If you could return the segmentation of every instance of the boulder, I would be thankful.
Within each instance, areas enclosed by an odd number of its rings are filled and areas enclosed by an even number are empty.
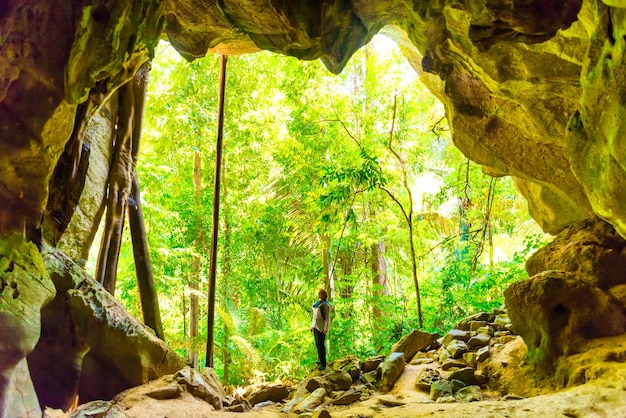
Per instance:
[[[626,314],[622,306],[606,293],[594,285],[587,277],[564,271],[548,271],[536,275],[529,279],[512,284],[505,292],[505,300],[514,330],[521,336],[528,347],[528,362],[536,366],[541,365],[543,370],[553,370],[558,357],[578,353],[587,339],[619,335],[626,332]]]
[[[350,355],[335,361],[331,363],[331,369],[336,370],[340,370],[349,373],[353,380],[357,380],[361,373],[361,361],[356,355]]]
[[[93,400],[108,400],[126,389],[141,385],[159,377],[177,372],[185,366],[184,361],[148,328],[139,322],[112,296],[98,283],[93,280],[86,272],[61,252],[45,245],[42,250],[42,255],[57,292],[53,301],[41,310],[42,325],[41,338],[28,358],[33,370],[31,374],[42,406],[49,406],[53,408],[66,409],[78,395],[82,403]]]
[[[385,360],[382,364],[380,391],[383,393],[389,392],[393,387],[395,383],[405,369],[405,357],[403,352],[392,352]]]
[[[408,360],[412,359],[415,354],[419,351],[425,350],[428,347],[436,340],[439,338],[439,334],[435,333],[430,333],[418,330],[414,330],[405,336],[391,347],[391,353],[398,352],[404,353],[404,358]]]
[[[268,401],[277,402],[281,401],[286,398],[289,394],[289,389],[285,385],[281,384],[269,384],[254,389],[247,397],[249,403],[253,406],[262,402]]]
[[[93,401],[80,406],[71,416],[77,418],[84,418],[100,416],[115,418],[125,418],[131,416],[181,416],[180,405],[184,403],[190,412],[194,410],[201,411],[203,416],[210,411],[222,410],[222,404],[225,396],[220,382],[212,368],[200,371],[187,367],[174,374],[163,376],[148,383],[127,390],[119,394],[110,401]],[[183,401],[180,403],[168,403],[167,400],[174,400]]]
[[[579,277],[590,279],[592,284],[605,291],[613,286],[626,283],[624,272],[626,268],[626,240],[619,235],[611,225],[597,218],[585,220],[569,227],[558,235],[551,243],[535,252],[526,262],[526,269],[530,277],[545,271],[556,270],[570,272]]]
[[[443,379],[441,374],[438,370],[428,367],[424,367],[420,372],[416,380],[415,385],[417,389],[430,393],[430,389],[433,382]]]

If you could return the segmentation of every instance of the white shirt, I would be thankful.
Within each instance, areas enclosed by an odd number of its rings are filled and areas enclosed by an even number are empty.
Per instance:
[[[313,317],[311,325],[311,328],[314,328],[323,333],[327,335],[330,321],[330,306],[327,302],[323,302],[317,307],[313,307]],[[324,319],[320,310],[320,307],[324,309],[326,318]]]

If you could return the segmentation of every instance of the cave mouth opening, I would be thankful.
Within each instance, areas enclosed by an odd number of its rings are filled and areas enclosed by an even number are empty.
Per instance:
[[[255,311],[270,301],[281,307],[277,294],[289,300],[301,298],[324,278],[345,311],[364,310],[371,299],[390,295],[389,308],[397,311],[388,325],[397,334],[417,325],[416,298],[423,298],[425,327],[443,330],[465,315],[502,306],[504,286],[523,275],[521,261],[545,236],[527,214],[526,203],[509,177],[491,179],[453,147],[443,105],[426,87],[394,39],[379,34],[366,46],[357,52],[340,75],[329,74],[320,61],[305,61],[266,52],[229,57],[227,73],[222,212],[218,253],[218,297],[221,313],[237,299],[241,308],[229,314],[247,317],[262,316],[282,326],[272,313]],[[152,64],[137,171],[141,184],[142,202],[155,279],[161,305],[166,340],[188,358],[191,346],[206,337],[206,301],[209,258],[207,248],[211,225],[216,126],[218,62],[214,54],[188,63],[166,42],[160,43]],[[116,295],[130,312],[140,319],[141,307],[135,282],[131,241],[127,225],[120,252]],[[415,280],[411,279],[406,211],[413,205],[416,268]],[[376,270],[381,278],[374,293],[361,285],[364,270]],[[98,236],[91,249],[87,270],[94,273],[101,241]],[[372,335],[369,344],[380,347],[390,341]],[[255,292],[224,289],[224,280],[239,289],[256,288]],[[371,265],[371,254],[379,253],[378,267]],[[196,326],[191,323],[190,312],[197,308]],[[196,361],[203,361],[203,350],[198,348]],[[416,295],[415,282],[422,286],[422,295]],[[217,370],[222,373],[223,361],[217,358]],[[298,365],[287,367],[297,376]]]

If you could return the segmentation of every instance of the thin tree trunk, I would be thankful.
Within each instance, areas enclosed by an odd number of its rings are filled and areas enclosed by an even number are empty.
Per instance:
[[[219,90],[218,105],[218,118],[215,165],[214,190],[213,206],[212,229],[210,252],[209,283],[208,300],[207,333],[206,366],[213,368],[214,363],[213,359],[214,353],[214,327],[215,305],[216,272],[217,260],[217,252],[219,216],[220,188],[223,141],[224,106],[226,75],[227,55],[220,55],[220,62]]]
[[[380,303],[384,296],[389,295],[389,291],[387,279],[387,264],[384,256],[385,250],[384,242],[372,244],[371,249],[370,268],[372,276],[372,316],[372,338],[377,352],[384,345],[384,341],[381,341],[382,331],[381,320],[384,316],[385,311],[381,308]]]
[[[131,190],[131,194],[134,204],[128,205],[128,215],[137,282],[140,298],[144,323],[155,331],[156,336],[164,340],[158,296],[154,282],[141,204],[140,186],[136,169],[141,140],[141,135],[149,71],[149,62],[145,62],[139,69],[131,81],[134,91],[135,108],[132,135],[132,145],[131,152],[133,164]]]
[[[228,191],[226,178],[224,175],[222,182],[223,190],[224,224],[223,266],[222,270],[223,282],[223,300],[228,301],[230,297],[229,292],[230,289],[229,284],[232,257],[231,254],[231,241],[230,218],[230,212],[228,202]],[[229,343],[230,334],[226,323],[224,323],[223,338],[222,344],[223,384],[228,386],[230,356],[229,351]],[[223,170],[225,172],[226,162],[225,162]],[[227,305],[223,307],[227,310]]]
[[[127,202],[130,192],[132,163],[131,148],[135,108],[134,89],[131,81],[120,88],[119,93],[118,128],[112,165],[109,176],[109,183],[107,209],[105,224],[96,272],[96,279],[114,296],[115,291],[117,268]]]
[[[200,152],[196,151],[194,158],[194,191],[197,211],[199,218],[199,229],[197,233],[194,253],[193,258],[193,270],[190,282],[190,337],[192,344],[192,348],[190,354],[190,361],[194,368],[198,368],[198,356],[195,347],[196,341],[198,334],[198,294],[199,284],[201,280],[201,257],[200,255],[203,250],[204,232],[201,211],[200,193],[202,185],[201,182],[201,159]]]
[[[413,220],[413,199],[411,189],[408,183],[408,175],[404,161],[398,153],[393,148],[392,143],[395,126],[396,114],[396,98],[394,97],[393,113],[392,118],[392,123],[389,136],[388,149],[392,153],[399,163],[403,174],[403,184],[408,196],[408,209],[406,209],[394,194],[390,190],[379,184],[379,188],[387,193],[390,197],[399,207],[407,223],[409,231],[409,239],[412,268],[412,274],[416,296],[417,311],[419,328],[423,328],[423,317],[421,307],[421,300],[419,287],[419,283],[417,275],[417,265],[414,242]]]
[[[133,174],[131,193],[135,201],[135,205],[130,205],[128,210],[129,222],[138,287],[144,321],[144,323],[155,331],[156,336],[164,340],[164,336],[161,318],[157,291],[154,283],[151,264],[148,247],[148,242],[146,234],[141,205],[140,189],[136,171]]]

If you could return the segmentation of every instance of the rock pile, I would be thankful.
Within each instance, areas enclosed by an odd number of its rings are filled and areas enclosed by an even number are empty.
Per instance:
[[[434,342],[427,350],[417,352],[409,362],[413,365],[428,365],[421,370],[416,382],[416,388],[430,393],[430,399],[440,402],[463,401],[474,401],[483,399],[480,388],[488,382],[488,375],[484,367],[492,352],[500,350],[504,345],[516,338],[511,329],[511,324],[507,315],[501,310],[493,313],[478,313],[462,320],[456,327]]]
[[[351,404],[377,394],[390,392],[408,365],[422,367],[415,384],[416,390],[427,391],[435,402],[474,401],[485,399],[482,390],[488,382],[488,373],[485,366],[492,353],[499,351],[509,342],[516,338],[511,329],[509,318],[503,310],[490,313],[478,313],[462,320],[457,326],[442,337],[438,334],[415,330],[404,337],[393,346],[389,355],[368,358],[363,361],[353,355],[332,362],[327,370],[314,372],[300,383],[290,395],[284,386],[279,392],[274,385],[255,389],[246,398],[249,404],[256,407],[287,400],[282,409],[284,413],[310,414],[322,411],[331,406]]]

